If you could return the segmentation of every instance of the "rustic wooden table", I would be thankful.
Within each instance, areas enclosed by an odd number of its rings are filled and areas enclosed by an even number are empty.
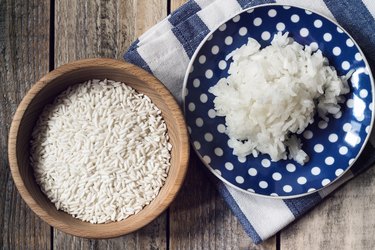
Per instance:
[[[104,0],[89,1],[69,0],[0,0],[0,191],[0,248],[5,249],[200,249],[375,249],[375,168],[371,169],[346,185],[307,215],[275,236],[259,246],[255,246],[243,230],[241,226],[200,169],[196,167],[197,159],[192,153],[190,167],[184,186],[170,208],[148,226],[132,234],[109,240],[91,240],[74,237],[58,231],[42,221],[26,206],[14,186],[7,163],[7,136],[12,116],[19,102],[33,83],[49,71],[65,63],[84,58],[101,57],[120,58],[133,40],[184,2],[184,0]]]

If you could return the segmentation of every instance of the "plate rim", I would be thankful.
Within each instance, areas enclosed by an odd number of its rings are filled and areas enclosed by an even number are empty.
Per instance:
[[[237,16],[252,9],[274,6],[287,7],[296,8],[311,12],[324,18],[332,23],[342,30],[351,39],[361,55],[366,67],[370,79],[372,96],[372,104],[375,105],[375,83],[371,68],[365,55],[355,39],[351,35],[350,33],[334,20],[326,15],[313,10],[296,5],[290,4],[269,3],[265,4],[261,4],[246,8],[237,12],[229,17],[224,21],[219,23],[214,29],[207,34],[197,47],[189,61],[188,67],[185,72],[182,89],[182,106],[185,117],[186,117],[186,110],[185,106],[186,94],[185,96],[187,82],[194,62],[197,58],[198,54],[210,36],[218,30],[218,28],[232,19]],[[358,159],[369,142],[370,135],[374,125],[375,107],[371,110],[371,121],[369,126],[369,130],[358,153],[354,159],[343,172],[328,184],[327,185],[312,191],[294,195],[278,196],[266,195],[253,192],[241,188],[228,181],[215,171],[203,158],[193,144],[192,140],[189,140],[192,147],[199,159],[212,174],[221,181],[233,188],[244,193],[260,197],[279,200],[286,199],[291,199],[303,197],[316,193],[331,186],[346,175]],[[190,139],[190,132],[189,137]]]

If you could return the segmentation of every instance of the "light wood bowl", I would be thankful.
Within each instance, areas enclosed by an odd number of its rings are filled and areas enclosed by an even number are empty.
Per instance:
[[[150,74],[136,66],[121,61],[110,59],[87,59],[64,65],[49,73],[36,83],[26,95],[20,104],[14,116],[9,134],[8,155],[12,176],[20,194],[27,204],[39,217],[52,226],[67,233],[77,236],[89,238],[112,238],[132,232],[151,222],[167,208],[175,197],[183,182],[188,167],[189,147],[186,125],[181,111],[176,101],[163,84]],[[45,105],[52,102],[56,96],[68,87],[94,78],[99,79],[105,78],[126,83],[138,91],[149,96],[161,111],[167,125],[170,141],[173,147],[171,154],[171,167],[165,183],[157,197],[139,213],[119,222],[113,222],[106,224],[93,224],[76,219],[62,211],[58,211],[50,201],[41,191],[34,178],[33,170],[29,162],[29,144],[31,133],[36,122]]]

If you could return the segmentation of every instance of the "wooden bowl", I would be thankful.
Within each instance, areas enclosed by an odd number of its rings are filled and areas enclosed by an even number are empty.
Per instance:
[[[9,135],[8,154],[11,172],[15,183],[22,197],[31,209],[41,218],[53,227],[70,234],[82,237],[93,238],[108,238],[120,236],[134,231],[148,224],[165,210],[175,197],[183,182],[188,165],[189,147],[187,131],[183,115],[177,103],[171,94],[160,81],[139,67],[121,61],[110,59],[87,59],[64,65],[49,73],[36,83],[26,95],[20,104],[14,116]],[[155,199],[137,214],[129,217],[119,222],[113,222],[105,224],[93,224],[79,220],[62,211],[58,211],[48,198],[44,195],[34,179],[33,170],[29,162],[29,144],[31,133],[36,122],[45,105],[52,102],[56,96],[68,87],[94,78],[99,79],[105,78],[125,83],[140,92],[148,95],[161,111],[167,125],[170,141],[173,146],[171,154],[171,165],[168,176],[164,185]]]

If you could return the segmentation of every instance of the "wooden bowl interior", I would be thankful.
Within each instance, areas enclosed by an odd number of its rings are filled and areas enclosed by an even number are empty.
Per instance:
[[[160,214],[169,204],[177,192],[185,176],[188,153],[188,142],[183,135],[187,132],[181,129],[182,114],[179,109],[169,104],[175,100],[168,93],[163,85],[150,75],[146,74],[140,74],[138,68],[130,67],[117,67],[102,65],[96,66],[92,65],[70,71],[53,78],[38,82],[34,89],[36,93],[29,103],[20,122],[16,142],[16,155],[19,173],[24,185],[24,193],[32,197],[23,197],[33,210],[50,224],[68,233],[80,236],[94,238],[107,238],[129,233],[147,224]],[[81,221],[62,211],[58,211],[45,195],[41,191],[34,179],[33,171],[29,161],[29,144],[32,131],[37,119],[46,105],[52,102],[57,95],[72,85],[92,79],[105,79],[105,78],[125,83],[150,97],[161,111],[167,125],[170,141],[173,147],[171,154],[171,166],[167,179],[158,196],[140,212],[122,221],[105,224],[93,224]],[[21,186],[20,193],[23,194]]]

